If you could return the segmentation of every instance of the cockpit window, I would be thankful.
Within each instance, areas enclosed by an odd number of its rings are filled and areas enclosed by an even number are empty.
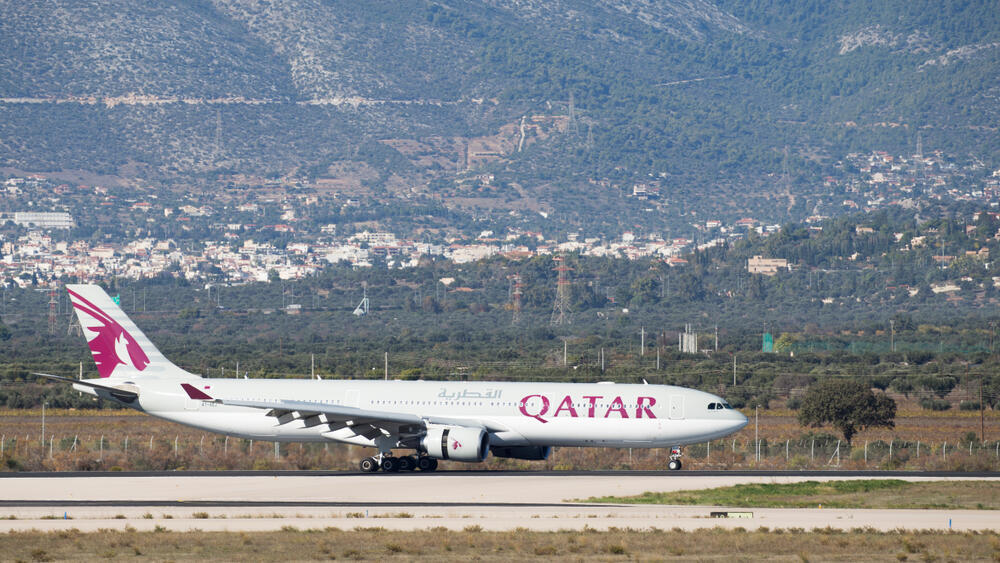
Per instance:
[[[721,404],[717,403],[710,403],[708,406],[708,410],[712,410],[721,409],[724,407]]]
[[[723,408],[732,410],[734,408],[727,403],[722,403],[719,408]]]

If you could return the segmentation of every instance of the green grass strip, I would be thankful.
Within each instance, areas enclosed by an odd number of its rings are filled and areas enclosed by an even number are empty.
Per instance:
[[[993,508],[950,493],[951,484],[946,482],[915,483],[896,479],[871,479],[867,480],[810,481],[782,484],[746,484],[702,490],[674,492],[647,492],[640,495],[627,497],[591,497],[584,502],[628,504],[706,505],[719,506],[777,508],[806,508],[813,507],[842,508],[953,508],[988,509]]]

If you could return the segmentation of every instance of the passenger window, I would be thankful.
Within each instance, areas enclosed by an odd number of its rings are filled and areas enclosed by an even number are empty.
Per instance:
[[[708,410],[715,410],[716,408],[716,403],[710,403],[708,406]]]

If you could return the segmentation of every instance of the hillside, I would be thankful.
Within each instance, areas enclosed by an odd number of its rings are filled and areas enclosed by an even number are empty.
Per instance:
[[[924,148],[977,158],[990,170],[1000,167],[996,125],[1000,110],[1000,16],[990,3],[818,1],[650,0],[627,3],[605,0],[581,5],[563,0],[370,2],[191,0],[169,5],[59,0],[45,4],[0,2],[0,165],[29,171],[80,170],[140,178],[156,184],[214,189],[219,175],[249,173],[312,183],[325,178],[393,196],[417,187],[468,207],[503,208],[502,201],[525,201],[525,207],[574,214],[583,211],[609,223],[663,228],[683,224],[677,209],[736,217],[749,212],[771,222],[804,218],[811,209],[763,203],[756,195],[775,189],[775,176],[785,174],[789,199],[822,191],[821,180],[847,152],[885,150],[912,155],[919,129]],[[653,177],[673,210],[651,214],[596,186],[603,182],[626,189]],[[468,203],[469,192],[455,182],[467,169],[495,174],[509,188]],[[360,163],[372,169],[369,177],[357,172]]]

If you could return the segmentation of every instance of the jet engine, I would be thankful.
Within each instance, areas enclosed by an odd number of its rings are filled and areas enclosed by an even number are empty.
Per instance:
[[[491,446],[490,451],[495,457],[520,459],[527,460],[543,460],[547,459],[551,451],[551,446]]]
[[[489,452],[489,434],[482,428],[453,426],[428,427],[426,434],[420,442],[421,449],[433,458],[467,462],[482,462]]]

